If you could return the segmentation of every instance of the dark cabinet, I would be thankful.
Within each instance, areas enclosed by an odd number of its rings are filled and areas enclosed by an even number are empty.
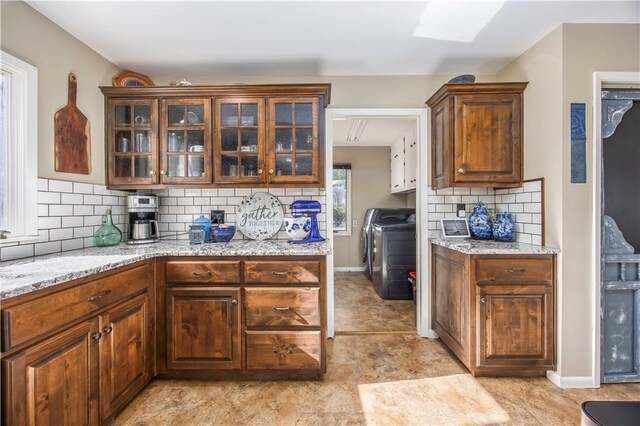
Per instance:
[[[431,109],[431,149],[432,165],[431,186],[435,189],[460,186],[516,187],[522,185],[523,147],[523,93],[528,83],[481,83],[477,84],[446,84],[426,102]]]
[[[239,301],[240,289],[236,287],[222,288],[210,288],[175,287],[167,289],[166,299],[167,303],[167,369],[172,370],[240,369],[241,365],[241,331]]]
[[[152,348],[153,338],[151,325],[153,321],[150,294],[146,292],[124,303],[110,309],[99,317],[100,331],[102,335],[100,342],[100,362],[101,418],[106,419],[123,407],[141,390],[152,377]]]
[[[164,188],[175,185],[204,187],[245,186],[286,186],[321,187],[324,183],[324,109],[329,101],[330,84],[303,84],[295,85],[156,87],[101,87],[106,99],[106,116],[108,187],[115,189],[143,189]]]
[[[555,262],[553,255],[525,255],[515,256],[493,255],[471,255],[434,245],[432,245],[432,265],[433,328],[441,339],[474,375],[496,376],[528,376],[543,375],[554,367],[554,312]]]
[[[26,349],[12,355],[2,360],[3,386],[3,423],[17,425],[39,425],[43,424],[60,425],[95,425],[99,424],[98,377],[99,352],[98,343],[101,335],[98,331],[97,318],[76,325],[67,330]]]

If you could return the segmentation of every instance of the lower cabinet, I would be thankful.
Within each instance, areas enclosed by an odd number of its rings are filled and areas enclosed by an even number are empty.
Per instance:
[[[241,341],[240,312],[238,304],[240,297],[240,289],[236,287],[222,288],[213,288],[174,287],[166,289],[167,350],[167,369],[207,370],[212,369],[241,369]]]
[[[146,292],[111,309],[99,317],[101,338],[100,339],[100,382],[102,419],[107,419],[130,401],[147,383],[153,376],[152,364],[153,354],[152,348],[153,334],[151,325],[153,321],[150,293]]]
[[[99,423],[98,385],[99,343],[98,320],[95,318],[76,325],[65,331],[2,360],[3,390],[3,424],[10,425],[95,425]]]
[[[432,262],[433,328],[441,339],[474,375],[497,376],[542,376],[554,368],[554,326],[555,259],[553,255],[523,255],[515,256],[493,255],[469,255],[433,244]]]
[[[102,274],[94,279],[85,279],[60,291],[34,298],[29,295],[22,300],[11,300],[2,306],[3,328],[3,348],[10,348],[2,353],[2,423],[9,425],[93,425],[106,423],[140,392],[153,376],[153,273],[152,262],[144,262],[114,273]],[[30,335],[37,336],[24,343],[18,339],[9,339],[25,323],[33,323]],[[36,310],[54,310],[55,326],[44,321],[33,321],[41,313]]]

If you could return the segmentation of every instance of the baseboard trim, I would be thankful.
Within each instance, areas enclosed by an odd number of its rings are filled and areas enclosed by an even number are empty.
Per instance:
[[[334,272],[362,272],[365,270],[366,266],[362,266],[360,267],[335,267],[333,268]]]
[[[590,376],[577,376],[571,377],[563,376],[559,375],[556,371],[547,371],[547,378],[553,383],[560,388],[566,389],[571,388],[597,388],[594,384],[593,378]]]
[[[439,335],[432,329],[428,329],[421,337],[423,337],[431,339],[439,339]]]

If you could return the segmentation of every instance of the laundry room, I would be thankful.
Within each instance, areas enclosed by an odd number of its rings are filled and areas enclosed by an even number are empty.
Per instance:
[[[409,280],[410,273],[416,271],[416,196],[416,146],[417,142],[416,119],[412,117],[357,116],[334,117],[333,124],[333,212],[335,303],[335,329],[337,334],[396,332],[416,331],[415,289]]]

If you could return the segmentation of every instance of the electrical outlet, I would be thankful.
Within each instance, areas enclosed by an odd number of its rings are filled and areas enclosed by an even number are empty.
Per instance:
[[[465,204],[456,204],[456,207],[457,217],[462,218],[466,217]]]
[[[357,220],[353,220],[352,224],[353,228],[357,228],[358,224],[358,221]]]

